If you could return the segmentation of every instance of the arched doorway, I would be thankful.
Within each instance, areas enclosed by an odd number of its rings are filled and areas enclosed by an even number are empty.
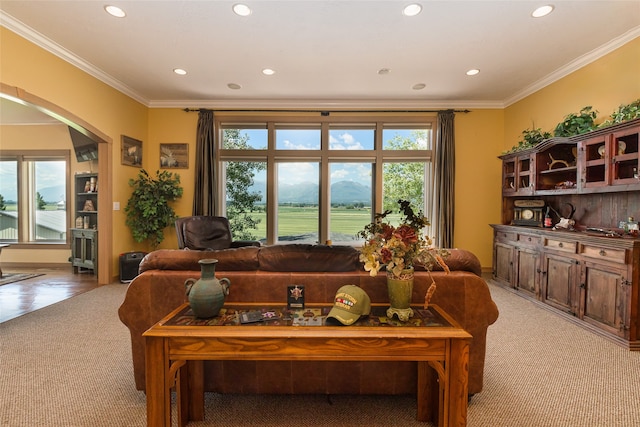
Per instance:
[[[109,178],[112,162],[112,139],[87,122],[62,108],[24,90],[0,82],[0,97],[22,105],[55,119],[75,130],[96,143],[98,148],[98,175],[106,178],[100,181],[101,189],[98,193],[98,246],[98,267],[97,276],[98,284],[102,285],[110,283],[112,279],[112,237],[110,232],[112,221],[112,184]]]

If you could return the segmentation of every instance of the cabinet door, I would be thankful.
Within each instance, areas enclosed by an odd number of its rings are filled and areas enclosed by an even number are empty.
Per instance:
[[[74,229],[72,231],[72,264],[74,268],[78,267],[96,270],[97,262],[97,232],[92,230]]]
[[[494,273],[493,275],[494,279],[505,285],[513,287],[513,260],[514,246],[512,245],[499,242],[495,242],[494,253]]]
[[[613,163],[612,174],[612,185],[628,185],[626,184],[636,185],[639,183],[638,178],[639,157],[640,153],[639,146],[639,141],[640,127],[636,127],[623,131],[614,132],[612,139]]]
[[[516,278],[515,281],[515,287],[519,290],[524,291],[537,298],[539,294],[538,277],[539,255],[536,250],[525,248],[516,248],[515,253],[516,260],[515,267]]]
[[[604,187],[610,184],[610,174],[609,167],[611,163],[612,154],[611,143],[611,135],[602,135],[580,142],[580,148],[581,164],[582,164],[580,180],[581,190]]]
[[[579,307],[579,294],[577,290],[580,279],[579,260],[562,255],[547,253],[543,257],[540,283],[542,300],[546,303],[560,310],[576,315]]]
[[[503,159],[503,194],[528,196],[533,194],[534,188],[534,182],[533,178],[535,157],[529,153],[516,156],[510,156]]]
[[[582,290],[581,301],[582,305],[580,313],[583,320],[598,327],[621,337],[627,336],[629,327],[626,317],[626,311],[625,306],[628,299],[627,295],[629,287],[625,278],[626,270],[588,261],[584,265],[581,276],[581,286]]]
[[[517,194],[522,195],[529,195],[533,194],[534,186],[533,174],[534,166],[534,157],[531,155],[525,155],[517,157],[516,174],[516,182]]]

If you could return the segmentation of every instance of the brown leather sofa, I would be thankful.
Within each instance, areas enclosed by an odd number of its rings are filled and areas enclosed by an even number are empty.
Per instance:
[[[332,302],[338,288],[346,284],[354,284],[364,288],[373,302],[388,303],[385,274],[371,277],[358,260],[358,251],[352,247],[296,244],[256,247],[246,247],[214,251],[160,250],[149,253],[140,263],[140,274],[129,284],[124,301],[119,309],[119,318],[130,329],[136,388],[143,391],[145,387],[145,362],[143,332],[185,301],[185,279],[200,277],[199,259],[217,258],[216,278],[228,277],[231,282],[228,302],[286,302],[287,285],[296,284],[305,285],[306,303]],[[285,393],[356,394],[410,394],[416,392],[416,364],[412,362],[370,362],[206,361],[205,366],[205,390],[224,393]],[[447,263],[452,272],[435,271],[431,273],[438,286],[431,302],[440,306],[462,325],[473,337],[470,346],[469,393],[474,394],[482,390],[487,328],[497,320],[498,310],[482,277],[480,264],[476,256],[469,251],[453,249]],[[423,304],[426,292],[431,283],[428,272],[416,268],[413,296],[414,303]]]

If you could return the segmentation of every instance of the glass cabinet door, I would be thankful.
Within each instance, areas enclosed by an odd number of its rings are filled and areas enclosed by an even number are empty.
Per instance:
[[[580,154],[582,155],[581,183],[582,189],[595,188],[602,187],[610,184],[610,173],[609,169],[611,162],[611,135],[601,135],[581,142]]]
[[[638,168],[639,160],[638,139],[640,132],[640,126],[626,130],[613,133],[611,142],[612,160],[612,185],[639,184]]]

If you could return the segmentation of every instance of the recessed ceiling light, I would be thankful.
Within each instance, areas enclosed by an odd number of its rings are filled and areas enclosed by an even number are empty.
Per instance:
[[[382,68],[377,71],[377,74],[381,75],[385,75],[389,74],[391,70],[388,68]]]
[[[115,17],[121,18],[126,16],[126,13],[120,8],[116,6],[110,5],[108,5],[104,7],[104,8],[106,12]]]
[[[466,75],[471,76],[473,76],[479,74],[480,70],[478,69],[471,69],[466,72]]]
[[[236,90],[240,89],[243,87],[239,84],[234,83],[230,83],[226,85],[228,86],[227,87],[231,89]]]
[[[414,16],[418,15],[421,11],[423,7],[419,4],[415,3],[414,4],[410,4],[404,7],[403,10],[403,14],[406,16]]]
[[[415,84],[412,88],[414,90],[421,90],[425,88],[426,86],[426,84],[422,83],[417,83],[419,84]]]
[[[274,69],[266,68],[262,70],[262,73],[265,75],[274,75],[275,73]]]
[[[248,16],[252,13],[251,9],[247,5],[239,3],[234,5],[233,6],[233,12],[240,16]]]
[[[543,17],[549,14],[554,10],[554,6],[552,5],[547,5],[539,7],[532,12],[532,17],[536,18]]]
[[[187,71],[183,69],[179,68],[172,69],[175,74],[182,75],[186,75],[187,73]]]

